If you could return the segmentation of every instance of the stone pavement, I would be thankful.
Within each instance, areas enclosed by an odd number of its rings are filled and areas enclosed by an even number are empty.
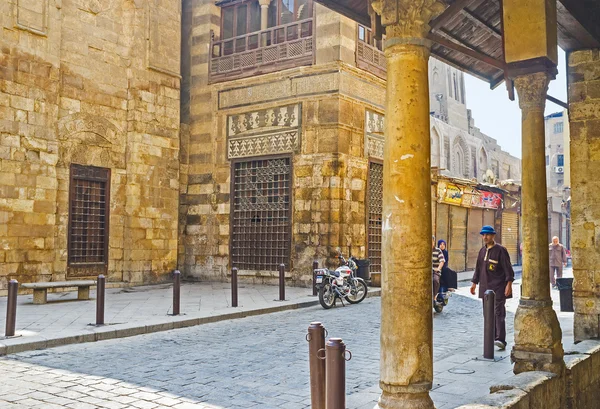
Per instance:
[[[181,315],[176,317],[169,315],[172,311],[172,284],[125,288],[106,289],[105,326],[98,327],[89,324],[95,323],[96,300],[78,301],[76,292],[48,293],[49,304],[32,305],[32,295],[19,295],[18,300],[16,327],[16,337],[8,338],[0,337],[0,355],[34,349],[39,349],[53,346],[123,337],[190,326],[227,319],[231,319],[283,310],[318,305],[317,297],[311,296],[312,289],[292,287],[286,287],[286,302],[274,301],[279,298],[278,286],[239,284],[239,307],[232,309],[230,283],[183,283],[181,290]],[[0,297],[0,334],[4,335],[7,297]],[[370,289],[370,295],[378,295],[379,289]],[[91,297],[95,299],[95,291],[91,291]]]
[[[20,353],[0,359],[0,377],[7,380],[0,384],[0,408],[77,408],[232,408],[310,408],[310,399],[307,354],[307,345],[304,338],[308,324],[316,320],[323,322],[331,336],[342,337],[354,356],[347,364],[347,407],[351,409],[372,409],[378,397],[380,299],[371,298],[358,305],[324,311],[320,306],[230,321],[223,321],[190,328],[82,345],[72,345],[45,350]],[[434,389],[431,394],[438,409],[454,408],[489,393],[489,386],[511,376],[512,369],[507,352],[497,355],[500,359],[497,363],[480,360],[483,326],[480,301],[465,295],[467,287],[460,289],[443,313],[434,315]],[[558,313],[565,332],[565,345],[573,342],[569,331],[573,313]],[[508,322],[509,338],[512,343],[512,323],[517,303],[516,297],[509,304]]]

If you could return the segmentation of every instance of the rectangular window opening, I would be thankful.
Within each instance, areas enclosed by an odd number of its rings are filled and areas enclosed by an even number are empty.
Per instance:
[[[70,182],[68,256],[69,265],[88,264],[106,264],[108,260],[108,241],[110,170],[108,169],[72,164],[71,169]]]

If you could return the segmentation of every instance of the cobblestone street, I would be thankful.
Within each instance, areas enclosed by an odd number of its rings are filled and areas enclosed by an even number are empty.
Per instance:
[[[0,387],[0,408],[38,408],[163,408],[310,408],[307,345],[304,338],[308,324],[316,320],[321,320],[329,331],[329,336],[342,337],[353,354],[352,360],[347,363],[347,383],[348,407],[355,409],[372,408],[379,394],[379,336],[380,298],[371,298],[358,305],[326,311],[319,307],[204,325],[197,327],[89,344],[67,346],[12,355],[0,360],[0,377],[4,380]],[[488,385],[510,375],[510,365],[502,364],[502,369],[463,376],[471,385],[456,380],[448,370],[472,359],[464,351],[478,343],[482,329],[481,308],[479,301],[454,295],[448,308],[434,318],[435,347],[434,356],[436,377],[432,394],[438,409],[453,407],[487,393]],[[511,335],[513,317],[510,313],[507,321]],[[476,362],[485,366],[487,362]]]

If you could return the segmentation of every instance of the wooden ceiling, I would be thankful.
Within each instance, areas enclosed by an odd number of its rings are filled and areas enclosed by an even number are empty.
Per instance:
[[[492,89],[504,80],[505,59],[504,61],[500,0],[446,0],[448,7],[439,17],[432,21],[429,37],[433,42],[432,53],[439,59],[490,83]],[[566,50],[600,47],[600,0],[557,0],[559,46]],[[314,0],[364,25],[370,26],[371,22],[368,12],[368,0]]]

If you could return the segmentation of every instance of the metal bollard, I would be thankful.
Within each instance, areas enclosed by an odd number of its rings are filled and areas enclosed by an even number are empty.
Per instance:
[[[341,338],[330,338],[327,342],[325,347],[326,377],[325,387],[326,393],[326,409],[346,409],[346,404],[345,399],[346,395],[345,384],[345,375],[346,347]],[[351,352],[347,351],[350,355],[348,359],[351,359]]]
[[[105,298],[105,275],[99,275],[97,282],[97,298],[96,321],[96,325],[104,325],[104,320]]]
[[[316,275],[317,275],[315,270],[316,270],[319,268],[318,261],[315,260],[313,263],[313,279],[312,294],[313,296],[317,296],[317,290],[316,279]]]
[[[325,334],[326,330],[320,322],[312,322],[309,326],[306,338],[309,343],[309,355],[310,377],[311,401],[311,409],[325,409],[325,358],[318,355],[325,349]]]
[[[279,301],[285,301],[285,266],[284,264],[280,264],[279,269]]]
[[[232,304],[232,307],[238,307],[238,269],[234,267],[233,269],[232,267],[231,280]]]
[[[8,291],[7,310],[5,332],[5,336],[15,336],[16,318],[17,299],[18,287],[18,281],[13,279],[9,281],[8,286]]]
[[[180,315],[180,298],[181,300],[180,289],[181,283],[180,279],[181,275],[179,270],[175,270],[173,273],[174,280],[173,289],[173,315]]]
[[[487,290],[484,294],[483,300],[484,316],[484,351],[483,355],[485,359],[494,359],[495,324],[495,292],[491,290]]]

